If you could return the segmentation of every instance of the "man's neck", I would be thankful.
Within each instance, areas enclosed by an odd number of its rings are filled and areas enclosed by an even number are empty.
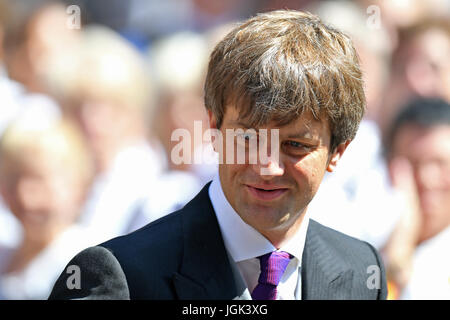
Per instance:
[[[299,232],[301,226],[303,222],[304,218],[306,214],[306,209],[296,218],[293,223],[287,225],[283,225],[275,229],[269,230],[256,230],[259,232],[267,239],[271,242],[273,246],[279,249],[291,239],[292,239],[297,232]]]

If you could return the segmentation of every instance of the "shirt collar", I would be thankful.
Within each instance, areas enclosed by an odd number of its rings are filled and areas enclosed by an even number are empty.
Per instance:
[[[268,240],[254,228],[243,221],[227,200],[223,191],[218,174],[217,173],[208,190],[211,201],[217,218],[224,242],[226,248],[235,262],[251,259],[265,254],[277,250],[269,240]],[[297,260],[300,265],[304,247],[309,220],[309,214],[306,212],[299,230],[296,234],[283,245],[279,250],[287,252],[293,255]]]

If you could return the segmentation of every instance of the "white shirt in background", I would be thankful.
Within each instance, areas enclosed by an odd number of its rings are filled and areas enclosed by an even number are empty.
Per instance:
[[[179,171],[171,171],[159,177],[158,182],[153,185],[151,190],[149,190],[148,195],[143,204],[137,208],[133,216],[132,222],[128,227],[129,232],[137,229],[151,222],[180,209],[191,200],[193,199],[203,186],[197,177],[187,172]]]
[[[450,300],[450,226],[438,234],[422,243],[417,247],[414,253],[412,265],[412,275],[407,285],[402,291],[400,299],[426,300],[430,299],[437,300]]]
[[[81,224],[100,236],[103,241],[129,233],[163,216],[184,206],[201,188],[197,178],[190,174],[182,172],[166,171],[166,163],[162,153],[154,149],[147,142],[140,142],[121,151],[117,156],[111,169],[103,175],[98,177],[95,181],[79,222]]]
[[[104,241],[114,237],[126,234],[129,231],[128,226],[133,224],[132,219],[135,211],[146,199],[151,189],[158,183],[158,179],[162,172],[164,167],[158,154],[145,141],[140,141],[133,145],[123,149],[119,153],[116,157],[110,170],[99,176],[95,179],[78,222],[98,235]]]
[[[89,235],[85,229],[75,225],[70,227],[63,232],[47,247],[32,260],[22,271],[10,273],[4,272],[11,257],[14,252],[14,248],[0,247],[0,299],[11,300],[40,300],[47,299],[57,279],[64,270],[69,261],[78,253],[84,249],[97,243],[94,235]]]

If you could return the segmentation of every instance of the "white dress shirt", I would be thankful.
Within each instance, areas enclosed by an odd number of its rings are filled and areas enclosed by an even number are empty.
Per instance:
[[[224,242],[226,248],[236,264],[250,292],[256,287],[260,273],[260,262],[258,258],[260,256],[277,250],[268,239],[267,239],[255,229],[243,221],[227,200],[223,192],[218,174],[217,174],[209,188],[209,194],[220,228]],[[282,246],[278,251],[282,251],[287,252],[294,256],[289,263],[285,271],[277,288],[277,300],[301,300],[301,267],[302,255],[304,247],[309,220],[309,216],[305,213],[301,226],[297,233]]]

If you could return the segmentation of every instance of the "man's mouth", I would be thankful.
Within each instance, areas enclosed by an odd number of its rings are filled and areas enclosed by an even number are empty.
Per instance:
[[[269,201],[277,199],[287,192],[288,188],[283,187],[279,186],[261,185],[247,185],[249,184],[245,185],[247,189],[251,195],[259,200],[264,201]]]

